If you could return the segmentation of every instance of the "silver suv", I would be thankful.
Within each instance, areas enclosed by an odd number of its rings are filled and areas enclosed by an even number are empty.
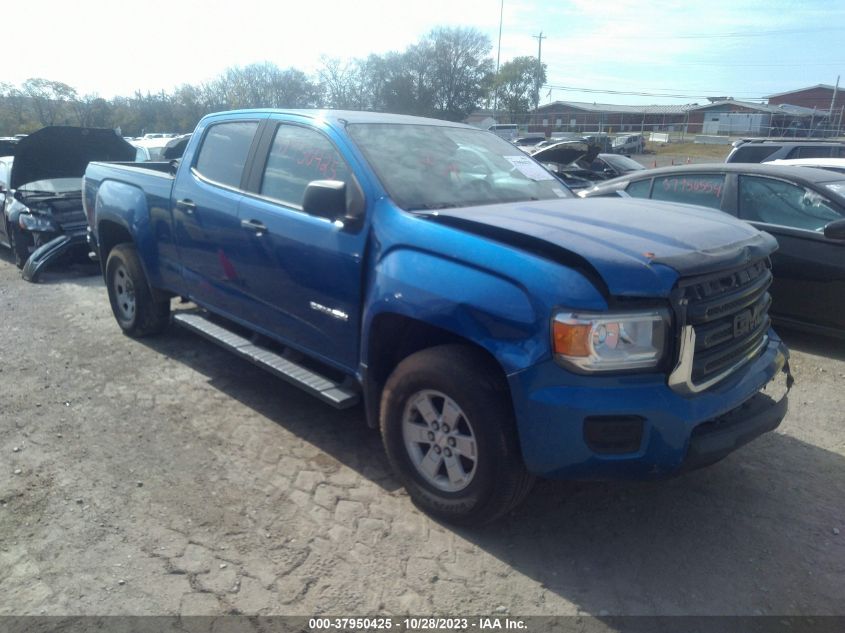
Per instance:
[[[831,141],[807,141],[755,139],[744,139],[733,142],[733,148],[724,162],[757,163],[779,159],[845,157],[845,142]]]

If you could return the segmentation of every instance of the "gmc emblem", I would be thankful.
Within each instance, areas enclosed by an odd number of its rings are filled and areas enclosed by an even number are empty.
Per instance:
[[[758,304],[735,315],[733,322],[733,334],[734,338],[740,337],[745,335],[757,328],[762,323],[763,317],[763,302]]]

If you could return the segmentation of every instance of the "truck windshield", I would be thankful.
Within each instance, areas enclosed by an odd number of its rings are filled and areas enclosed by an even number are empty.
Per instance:
[[[357,123],[347,126],[350,136],[364,154],[394,202],[406,210],[424,210],[572,197],[571,192],[550,172],[511,144],[486,131],[436,125]]]

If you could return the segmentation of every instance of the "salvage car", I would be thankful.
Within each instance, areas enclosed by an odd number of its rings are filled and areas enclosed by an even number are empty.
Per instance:
[[[781,247],[772,256],[774,279],[771,292],[773,299],[772,316],[784,324],[838,336],[845,336],[845,175],[830,171],[805,167],[791,167],[763,164],[736,164],[714,163],[654,169],[601,183],[579,195],[589,197],[623,194],[630,197],[688,203],[723,211],[773,235]]]
[[[642,165],[628,157],[609,153],[599,153],[599,147],[583,140],[567,140],[537,148],[529,154],[536,160],[540,161],[556,174],[566,184],[576,192],[593,186],[596,181],[601,181],[646,169]]]
[[[14,159],[10,163],[8,187],[4,197],[3,221],[0,225],[0,240],[11,248],[17,266],[22,269],[24,278],[30,281],[36,281],[42,270],[52,262],[86,244],[87,226],[81,200],[81,178],[88,163],[93,160],[132,161],[135,156],[135,149],[110,129],[63,126],[50,126],[28,135],[17,143]]]

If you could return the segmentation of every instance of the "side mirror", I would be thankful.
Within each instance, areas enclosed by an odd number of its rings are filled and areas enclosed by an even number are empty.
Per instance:
[[[829,239],[836,240],[845,240],[845,219],[841,220],[837,220],[829,223],[824,227],[824,236]]]
[[[334,180],[316,180],[309,183],[305,189],[302,206],[305,213],[319,217],[323,217],[333,221],[344,218],[347,212],[346,193],[346,182]]]

